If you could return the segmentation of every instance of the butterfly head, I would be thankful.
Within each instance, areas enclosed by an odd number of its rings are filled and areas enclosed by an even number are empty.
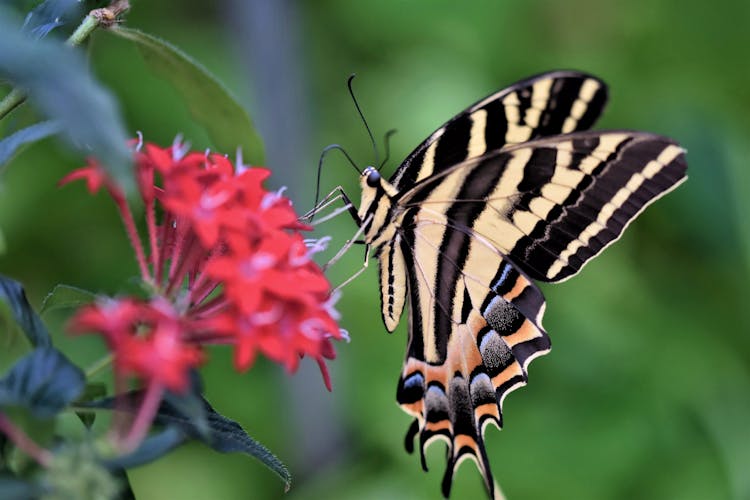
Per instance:
[[[397,191],[389,182],[383,179],[379,171],[374,166],[368,166],[361,172],[360,183],[362,191],[362,196],[358,214],[361,222],[364,226],[364,235],[366,240],[371,243],[382,234],[381,229],[388,224],[390,211],[393,204],[393,199]]]

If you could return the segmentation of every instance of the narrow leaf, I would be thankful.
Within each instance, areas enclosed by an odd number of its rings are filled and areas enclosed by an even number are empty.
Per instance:
[[[163,40],[140,31],[121,27],[117,27],[110,32],[134,43],[140,51],[144,59],[154,74],[170,83],[182,96],[194,119],[205,128],[211,140],[220,152],[231,154],[241,147],[243,156],[251,164],[263,164],[264,158],[262,141],[245,110],[218,79],[196,61],[176,47]]]
[[[26,356],[20,359],[0,381],[0,407],[20,407],[25,408],[38,418],[50,418],[77,399],[84,389],[85,385],[85,377],[82,371],[68,360],[60,351],[50,347],[44,347],[36,349]]]
[[[96,295],[92,292],[68,285],[58,284],[53,289],[45,298],[40,309],[40,315],[55,309],[72,308],[78,307],[92,302],[96,299]]]
[[[205,440],[210,438],[211,431],[208,419],[205,399],[202,397],[203,387],[202,380],[198,371],[194,369],[190,371],[190,389],[183,394],[179,394],[169,391],[165,394],[163,404],[163,409],[170,408],[173,413],[181,415],[190,421],[200,439]]]
[[[22,286],[17,282],[9,278],[0,275],[0,300],[6,303],[9,307],[14,319],[24,332],[31,343],[37,347],[42,347],[51,346],[51,340],[48,331],[37,314],[33,310],[29,304]]]
[[[209,405],[210,410],[208,417],[212,433],[212,440],[206,443],[212,448],[223,453],[240,452],[254,457],[279,476],[285,482],[285,490],[289,490],[291,483],[291,476],[288,470],[280,460],[264,446],[248,435],[246,431],[236,422],[218,413]]]
[[[63,43],[49,38],[35,40],[23,34],[6,18],[0,15],[0,76],[25,90],[38,109],[50,118],[60,122],[66,136],[75,147],[98,158],[113,178],[127,188],[131,188],[133,184],[130,167],[132,156],[126,144],[128,139],[116,102],[108,91],[95,80],[81,54]]]
[[[6,164],[11,159],[21,146],[35,142],[60,132],[62,128],[58,122],[52,121],[45,121],[30,126],[17,131],[4,139],[0,140],[0,167]]]
[[[285,490],[289,489],[291,482],[291,475],[283,463],[271,452],[264,446],[248,435],[244,429],[236,422],[216,412],[207,400],[201,398],[208,423],[209,433],[205,435],[190,416],[180,412],[181,408],[174,407],[167,400],[163,400],[154,421],[169,428],[177,428],[186,436],[200,441],[217,451],[224,453],[239,452],[254,457],[279,476],[285,482]],[[138,402],[143,398],[143,391],[134,391],[116,397],[125,398],[128,404],[123,404],[122,408],[138,408]],[[114,405],[115,396],[79,405],[80,407],[103,408],[111,409]]]
[[[162,431],[147,437],[134,452],[105,462],[106,467],[112,469],[128,469],[149,463],[159,458],[186,441],[187,437],[180,428],[173,426],[166,428]]]
[[[87,383],[82,394],[78,399],[78,401],[89,401],[103,398],[106,394],[106,385],[102,382],[95,382],[91,383]],[[89,428],[94,424],[96,416],[96,412],[83,410],[75,412],[83,424]]]
[[[284,481],[286,491],[290,487],[291,475],[283,463],[264,446],[249,436],[238,423],[216,412],[207,400],[203,399],[207,415],[210,432],[208,436],[203,436],[193,421],[167,405],[162,405],[156,417],[157,422],[167,425],[177,425],[188,435],[203,442],[213,449],[223,453],[238,452],[253,456],[275,473]]]

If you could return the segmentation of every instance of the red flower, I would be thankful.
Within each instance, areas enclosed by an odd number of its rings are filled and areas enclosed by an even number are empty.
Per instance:
[[[262,183],[271,173],[266,169],[235,166],[223,155],[186,152],[184,145],[177,143],[165,150],[149,143],[135,153],[136,180],[145,206],[149,250],[144,250],[127,202],[96,162],[70,174],[63,181],[86,179],[90,192],[105,184],[116,201],[135,252],[143,280],[153,289],[150,300],[123,299],[81,308],[70,325],[75,332],[90,330],[103,334],[113,352],[118,376],[135,375],[149,384],[179,390],[186,388],[189,370],[203,361],[202,346],[206,344],[232,344],[235,348],[235,368],[248,370],[259,351],[293,372],[302,356],[311,356],[319,362],[326,386],[330,385],[323,360],[336,356],[330,339],[341,339],[328,281],[310,257],[310,251],[299,231],[311,228],[299,222],[290,201],[279,192],[267,192]],[[158,223],[156,213],[163,215]]]
[[[168,302],[158,298],[153,303],[137,301],[130,299],[122,299],[86,306],[79,311],[71,323],[71,330],[75,332],[98,331],[104,335],[110,348],[115,354],[115,365],[119,376],[136,375],[147,381],[148,385],[154,384],[178,392],[185,391],[188,383],[187,372],[204,361],[201,347],[184,339],[185,329],[181,318]]]

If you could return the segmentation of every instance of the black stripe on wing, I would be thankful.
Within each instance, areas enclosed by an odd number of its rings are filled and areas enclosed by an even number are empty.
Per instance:
[[[541,137],[589,129],[601,113],[607,101],[607,88],[602,81],[588,74],[571,71],[556,71],[538,75],[516,83],[479,101],[454,117],[434,132],[411,153],[391,177],[390,182],[399,190],[409,187],[414,183],[458,163],[504,146],[528,141]]]
[[[683,150],[672,140],[651,134],[632,132],[584,132],[542,141],[530,146],[546,151],[547,155],[540,155],[526,166],[524,191],[508,216],[511,221],[517,220],[520,212],[538,215],[538,220],[531,231],[517,241],[509,255],[533,278],[553,282],[564,280],[577,273],[586,263],[619,238],[626,227],[646,206],[673,189],[685,179],[687,167]],[[535,197],[554,203],[554,207],[545,214],[534,214],[533,206]],[[564,175],[573,170],[579,174]]]

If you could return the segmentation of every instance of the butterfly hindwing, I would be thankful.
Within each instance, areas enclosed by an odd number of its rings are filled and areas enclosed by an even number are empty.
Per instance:
[[[467,457],[476,462],[490,492],[494,495],[496,490],[484,444],[484,431],[489,423],[502,426],[502,404],[506,395],[526,383],[528,362],[549,351],[550,342],[541,325],[544,303],[543,295],[533,284],[495,249],[479,238],[468,227],[457,228],[427,216],[404,230],[405,261],[415,260],[425,253],[436,254],[441,264],[441,273],[431,271],[428,263],[408,267],[410,332],[406,359],[397,392],[397,399],[405,411],[416,418],[407,438],[407,449],[413,447],[410,441],[418,434],[422,465],[426,468],[423,449],[435,439],[444,439],[448,444],[448,461],[442,491],[448,495],[454,470]],[[466,261],[436,250],[432,241],[441,239],[437,233],[462,235],[463,242],[453,244],[465,247]],[[454,299],[444,303],[433,291],[441,288],[452,289]]]
[[[573,71],[557,71],[543,74],[523,80],[476,103],[457,115],[433,133],[409,155],[393,175],[390,181],[397,189],[402,189],[454,165],[510,144],[522,143],[536,138],[589,129],[601,114],[607,99],[607,88],[602,81],[590,75]]]

